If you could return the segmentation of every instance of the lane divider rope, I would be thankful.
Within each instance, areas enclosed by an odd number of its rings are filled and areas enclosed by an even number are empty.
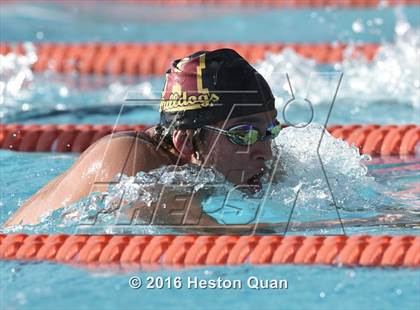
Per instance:
[[[74,152],[78,153],[82,152],[99,139],[114,132],[129,131],[141,131],[149,128],[145,125],[120,125],[115,127],[108,125],[88,125],[90,124],[76,125],[71,124],[65,125],[32,125],[10,124],[8,125],[0,125],[0,148],[14,151],[33,152]],[[368,154],[372,156],[395,156],[412,155],[416,153],[416,148],[420,141],[420,126],[416,125],[333,125],[326,128],[334,137],[342,139],[357,147],[362,154]]]
[[[381,267],[420,267],[420,237],[407,235],[399,236],[382,235],[378,236],[361,235],[347,236],[236,236],[232,235],[216,236],[205,236],[187,235],[183,236],[165,235],[155,236],[139,235],[48,235],[2,234],[0,238],[0,260],[29,260],[42,261],[46,260],[65,263],[78,264],[127,264],[148,265],[157,264],[173,266],[214,265],[234,265],[246,263],[253,264],[312,264]]]
[[[150,4],[164,6],[178,6],[195,5],[218,6],[240,6],[263,7],[295,8],[306,7],[323,7],[327,6],[334,7],[345,7],[350,8],[354,7],[358,8],[369,7],[376,7],[382,5],[388,6],[405,5],[418,5],[418,0],[336,0],[153,0],[155,1],[147,0],[116,0],[123,3],[142,4]]]
[[[234,49],[245,58],[252,63],[262,60],[268,52],[279,53],[288,47],[304,57],[312,59],[320,64],[324,64],[341,62],[347,45],[343,44],[293,44],[271,43],[243,43],[216,42],[212,43],[82,43],[78,44],[72,43],[49,43],[35,44],[38,59],[31,68],[36,72],[48,70],[63,73],[70,73],[104,75],[126,75],[130,76],[153,75],[162,75],[169,68],[172,61],[190,54],[199,50],[213,50],[228,47]],[[363,55],[367,60],[372,60],[380,45],[375,44],[364,44],[355,46],[352,55]],[[25,54],[23,43],[2,43],[0,45],[0,55],[6,55],[11,52]]]
[[[409,5],[418,5],[418,0],[114,0],[115,2],[123,4],[135,4],[159,6],[168,6],[172,7],[181,6],[227,6],[264,7],[293,8],[316,7],[323,7],[327,6],[332,7],[356,8],[384,6]],[[2,3],[16,3],[21,0],[1,0]],[[67,0],[58,1],[61,5],[70,3],[73,1]],[[45,0],[31,0],[34,2],[45,2]]]

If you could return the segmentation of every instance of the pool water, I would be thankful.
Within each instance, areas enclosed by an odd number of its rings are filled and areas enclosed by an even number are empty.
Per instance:
[[[83,269],[46,263],[40,264],[21,264],[14,262],[8,262],[2,265],[1,278],[5,292],[4,297],[4,308],[39,309],[69,309],[75,305],[82,309],[100,308],[105,309],[131,308],[152,309],[161,309],[165,308],[182,309],[198,308],[203,309],[231,309],[240,301],[242,309],[254,309],[259,306],[268,309],[313,309],[316,304],[316,309],[416,309],[419,302],[418,292],[419,282],[418,273],[413,270],[372,269],[362,268],[340,268],[305,266],[269,266],[257,267],[253,266],[197,268],[182,270],[160,270],[151,272],[143,271],[128,273],[95,272]],[[224,289],[188,289],[184,283],[182,289],[172,289],[148,290],[143,287],[139,289],[130,289],[127,280],[133,275],[141,276],[145,280],[147,276],[178,277],[184,278],[197,276],[201,279],[215,279],[219,278],[245,281],[251,275],[264,279],[278,278],[288,280],[288,289],[280,290]]]
[[[42,42],[55,41],[66,42],[97,41],[120,42],[167,42],[208,41],[333,43],[338,42],[360,43],[373,42],[382,44],[381,52],[371,64],[361,59],[348,59],[341,64],[318,66],[290,51],[270,56],[256,65],[273,87],[280,119],[284,123],[282,112],[290,94],[286,78],[287,72],[295,94],[301,98],[307,97],[313,103],[315,124],[339,124],[362,123],[395,124],[420,123],[420,78],[418,74],[419,52],[418,30],[420,23],[418,6],[402,7],[381,7],[373,9],[282,10],[200,7],[168,9],[152,6],[101,4],[91,1],[76,5],[26,2],[2,4],[0,15],[1,37],[4,42]],[[172,270],[95,270],[44,262],[40,263],[2,262],[0,266],[0,309],[16,309],[99,308],[142,308],[146,309],[175,308],[230,309],[234,308],[301,309],[418,309],[420,305],[420,275],[418,270],[406,269],[325,267],[321,266],[264,266],[210,267]],[[0,91],[0,115],[2,123],[45,124],[83,123],[96,124],[155,124],[159,118],[156,106],[135,106],[126,104],[127,93],[146,98],[156,98],[162,87],[162,78],[151,76],[135,78],[77,76],[30,72],[29,66],[18,66],[18,61],[2,59],[2,65],[8,64],[7,75],[2,75]],[[329,164],[325,167],[333,185],[332,191],[338,197],[340,213],[343,219],[359,219],[390,215],[399,215],[394,222],[346,226],[346,234],[419,234],[418,216],[420,208],[419,180],[420,154],[403,158],[392,157],[368,159],[355,153],[353,149],[327,138],[322,156]],[[264,221],[285,222],[290,214],[293,191],[299,184],[303,192],[294,211],[292,221],[336,220],[336,212],[324,183],[314,146],[319,139],[319,127],[302,130],[285,130],[276,142],[283,147],[283,158],[290,179],[276,187],[262,214]],[[41,154],[0,151],[0,222],[4,222],[23,202],[50,180],[70,167],[77,158],[76,154]],[[240,279],[245,281],[251,274],[263,279],[287,279],[289,288],[284,290],[216,289],[131,289],[127,281],[132,275],[142,276],[181,277],[183,281],[195,276],[204,279]],[[61,216],[51,216],[39,225],[0,231],[19,231],[31,233],[80,232],[77,222],[64,223]],[[297,103],[287,109],[287,119],[297,123],[308,118],[307,106]],[[220,211],[215,197],[206,207],[222,222],[230,222],[238,219]],[[340,227],[299,231],[291,229],[287,234],[342,234]],[[331,116],[327,117],[342,71],[344,75]],[[253,204],[242,203],[244,217]],[[8,83],[24,76],[23,83]],[[294,148],[286,150],[297,141],[302,142]]]

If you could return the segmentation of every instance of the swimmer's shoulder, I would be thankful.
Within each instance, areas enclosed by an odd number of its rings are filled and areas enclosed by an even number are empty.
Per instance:
[[[132,142],[139,143],[147,144],[150,145],[154,145],[156,144],[153,138],[152,137],[154,133],[154,127],[152,127],[145,131],[126,131],[114,133],[109,135],[103,138],[105,138],[114,140],[119,139],[127,139]]]
[[[87,152],[93,149],[100,149],[107,148],[111,150],[118,149],[121,151],[129,149],[134,146],[145,145],[149,146],[154,146],[155,144],[150,132],[146,131],[140,131],[142,132],[134,131],[125,131],[113,133],[103,137],[90,146],[85,152]]]
[[[153,131],[153,127],[149,130],[140,132],[129,131],[125,132],[114,133],[104,137],[89,147],[81,156],[90,158],[89,161],[100,157],[105,165],[113,165],[118,162],[126,162],[127,167],[132,167],[134,173],[141,170],[146,171],[157,168],[163,165],[168,165],[173,163],[173,160],[170,155],[158,148],[152,137]]]

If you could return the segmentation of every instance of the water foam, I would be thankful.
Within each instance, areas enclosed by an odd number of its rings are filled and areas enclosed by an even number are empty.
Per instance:
[[[31,82],[34,80],[34,75],[31,69],[31,67],[37,60],[36,50],[33,44],[28,42],[23,45],[26,52],[23,56],[16,53],[9,53],[6,55],[0,55],[0,74],[1,78],[0,85],[0,106],[13,106],[13,103],[19,100],[25,100],[30,98],[32,89],[30,87]]]
[[[152,98],[157,95],[152,93],[155,81],[145,81],[138,83],[139,79],[132,81],[123,77],[102,77],[80,76],[75,72],[63,75],[55,72],[53,61],[49,65],[49,69],[41,73],[34,73],[30,67],[37,61],[36,48],[32,42],[26,42],[22,45],[25,53],[21,55],[12,51],[5,55],[0,55],[0,120],[7,122],[14,122],[20,119],[25,115],[25,119],[40,115],[47,115],[55,111],[73,111],[82,108],[100,106],[116,106],[118,111],[128,92],[134,93],[141,98]],[[131,84],[125,86],[124,82]]]
[[[285,210],[290,211],[295,204],[297,214],[309,219],[311,216],[328,215],[335,217],[336,208],[347,210],[351,212],[369,209],[374,209],[388,198],[380,196],[383,190],[368,174],[368,170],[363,162],[370,158],[366,155],[360,155],[358,149],[350,146],[343,140],[332,137],[321,125],[311,124],[303,128],[287,127],[275,141],[280,151],[279,156],[285,175],[281,186],[275,186],[271,192],[271,199],[279,201]]]
[[[198,190],[216,192],[215,185],[217,185],[217,191],[225,190],[231,186],[222,175],[211,168],[205,168],[191,164],[180,167],[176,166],[164,166],[146,173],[141,171],[134,176],[128,176],[121,174],[116,175],[106,192],[95,192],[76,203],[54,211],[50,214],[45,214],[37,225],[19,225],[4,229],[5,232],[23,231],[32,233],[50,231],[57,231],[69,233],[74,233],[82,229],[98,233],[114,233],[129,232],[134,229],[149,233],[162,233],[145,224],[135,227],[125,227],[125,223],[132,224],[131,219],[126,216],[128,210],[142,204],[146,209],[158,202],[162,191],[175,192],[179,194],[191,194],[200,191]]]
[[[420,87],[420,78],[418,74],[418,65],[420,61],[420,29],[412,28],[402,14],[397,12],[398,16],[395,28],[395,41],[391,43],[383,41],[374,57],[373,61],[369,61],[362,55],[355,53],[357,44],[351,41],[344,52],[344,60],[326,69],[320,67],[312,60],[300,56],[291,49],[285,49],[280,54],[268,53],[265,59],[257,63],[256,67],[267,80],[271,86],[276,97],[277,108],[281,108],[286,101],[290,99],[291,92],[285,75],[286,71],[292,81],[292,88],[295,95],[305,98],[310,96],[312,104],[321,104],[330,103],[330,97],[331,89],[335,89],[337,80],[330,78],[340,72],[344,72],[344,78],[339,95],[340,99],[351,99],[352,105],[364,106],[373,102],[394,102],[402,104],[408,104],[418,109],[420,105],[419,95]]]

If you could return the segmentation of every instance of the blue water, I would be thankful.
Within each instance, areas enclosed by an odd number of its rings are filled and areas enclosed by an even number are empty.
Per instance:
[[[104,5],[98,2],[88,1],[78,5],[66,4],[32,4],[28,0],[26,5],[8,4],[0,14],[2,26],[2,41],[55,41],[66,42],[99,41],[122,42],[126,41],[143,42],[204,42],[208,41],[259,42],[300,42],[305,43],[347,41],[375,42],[392,41],[394,25],[396,21],[394,7],[386,7],[367,9],[298,9],[275,9],[197,7],[193,8],[177,7],[164,8],[152,6],[125,5],[108,3]],[[417,6],[401,7],[413,27],[418,27],[420,23]],[[366,25],[367,31],[356,34],[352,29],[352,24],[358,19],[362,24],[373,23],[370,27]],[[77,25],[73,23],[77,18]]]
[[[105,275],[77,268],[46,263],[40,264],[21,264],[14,262],[8,262],[2,265],[1,281],[5,299],[5,308],[34,309],[70,309],[76,305],[81,309],[167,309],[236,309],[239,304],[242,309],[285,309],[418,309],[419,299],[418,290],[419,284],[419,273],[415,270],[406,269],[402,270],[355,268],[339,268],[304,266],[268,266],[256,267],[252,266],[200,268],[181,270],[161,270],[152,272],[142,271]],[[252,290],[244,286],[240,289],[187,289],[187,277],[197,277],[205,280],[221,278],[241,281],[245,284],[248,277],[255,275],[261,279],[287,279],[289,289],[277,290]],[[183,280],[183,289],[148,289],[144,287],[133,289],[129,287],[128,281],[131,276],[140,276],[144,282],[148,276],[176,277],[180,276]],[[46,273],[53,276],[45,277]]]
[[[0,309],[7,309],[105,309],[128,308],[157,309],[166,308],[237,309],[418,309],[420,305],[420,275],[418,269],[384,269],[299,266],[264,266],[212,267],[176,270],[101,271],[50,263],[0,262]],[[418,54],[409,54],[396,58],[404,50],[417,50],[408,40],[397,43],[395,31],[398,20],[403,16],[414,30],[420,26],[418,7],[364,9],[268,10],[225,8],[165,8],[92,2],[37,4],[29,2],[3,4],[0,13],[1,42],[16,42],[26,40],[34,42],[126,41],[145,42],[231,41],[248,42],[373,42],[390,44],[384,70],[392,73],[408,71],[418,75]],[[141,85],[158,92],[162,87],[162,77],[141,77],[137,79],[85,77],[36,73],[30,86],[21,90],[24,98],[6,95],[0,106],[0,117],[3,123],[31,123],[154,124],[159,118],[156,107],[125,106],[120,113],[127,91],[136,91],[142,96],[152,96]],[[366,65],[358,63],[346,67],[343,83],[328,124],[368,123],[391,124],[420,123],[420,105],[415,80],[403,75],[398,83],[404,88],[395,89],[375,75],[351,77],[347,69],[373,71]],[[340,212],[344,218],[362,218],[393,213],[402,214],[414,224],[418,218],[419,155],[407,158],[385,158],[368,162],[369,176],[386,189],[379,198],[375,196],[348,202]],[[37,154],[0,151],[0,222],[4,222],[23,202],[49,181],[72,165],[78,156],[71,154]],[[148,276],[181,277],[183,281],[194,276],[204,279],[224,278],[246,280],[247,276],[255,275],[262,279],[287,279],[290,287],[286,290],[255,290],[187,289],[137,290],[129,288],[128,281],[134,274],[144,279]],[[418,227],[402,224],[346,227],[346,234],[419,234]],[[286,56],[296,69],[289,74],[297,89],[305,87],[311,67],[293,55]],[[293,221],[334,219],[333,213],[310,209],[308,203],[307,208],[296,209]],[[324,124],[332,101],[329,93],[315,105],[315,121]],[[267,75],[278,98],[280,116],[282,107],[280,99],[288,98],[275,74]],[[297,120],[306,113],[304,107],[296,105],[288,116]],[[267,60],[264,64],[284,73],[281,60]],[[288,232],[310,235],[316,233],[342,233],[338,228],[325,231]],[[360,191],[366,196],[373,191],[362,179],[358,185],[367,187]],[[317,71],[340,71],[328,66],[313,69]],[[397,59],[397,68],[393,67],[390,59]],[[64,228],[57,227],[43,232],[59,231]],[[361,205],[359,201],[370,201],[368,206]],[[324,95],[314,90],[315,97]],[[359,81],[369,89],[360,88]],[[391,199],[386,205],[382,198]]]

